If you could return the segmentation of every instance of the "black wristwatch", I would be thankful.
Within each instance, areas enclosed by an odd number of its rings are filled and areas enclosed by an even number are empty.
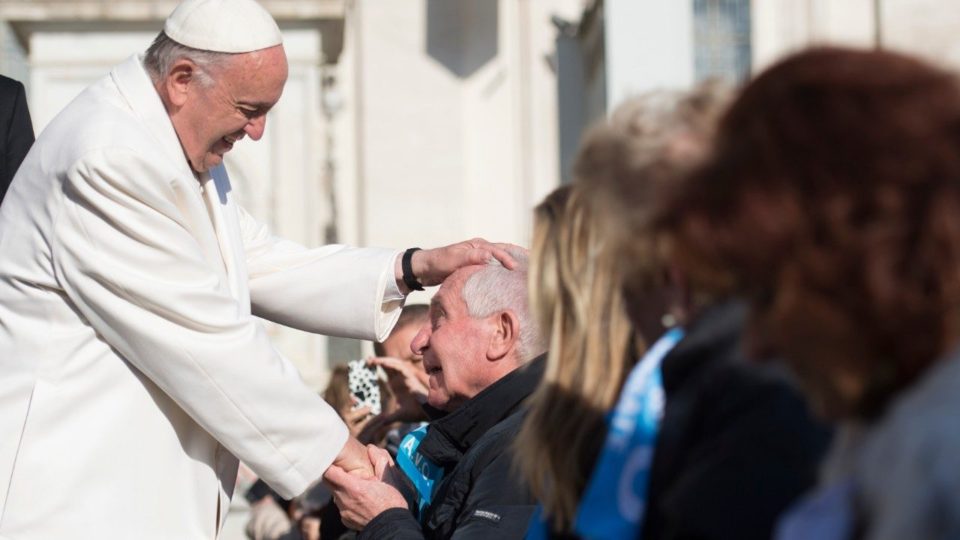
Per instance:
[[[406,250],[403,255],[401,261],[402,275],[402,279],[405,285],[411,290],[420,291],[425,289],[414,274],[412,268],[412,259],[413,253],[420,250],[417,246]]]

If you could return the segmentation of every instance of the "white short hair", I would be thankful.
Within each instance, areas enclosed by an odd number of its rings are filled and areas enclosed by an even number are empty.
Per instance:
[[[528,297],[528,256],[523,249],[507,249],[509,253],[517,263],[516,269],[510,271],[494,258],[485,267],[469,276],[462,289],[461,295],[470,316],[474,318],[483,318],[504,311],[512,311],[519,320],[519,336],[517,350],[520,361],[525,362],[544,351],[545,347],[535,320],[530,313]]]
[[[195,49],[181,44],[168,37],[164,32],[160,32],[146,52],[144,59],[144,65],[155,84],[167,76],[174,63],[183,58],[188,59],[198,67],[197,79],[203,86],[208,87],[212,85],[214,81],[211,73],[215,66],[223,65],[231,59],[236,54],[210,51]]]

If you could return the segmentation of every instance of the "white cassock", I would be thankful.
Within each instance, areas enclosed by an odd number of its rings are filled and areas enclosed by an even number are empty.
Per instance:
[[[402,300],[393,276],[396,251],[330,246],[310,250],[274,237],[233,202],[229,181],[221,165],[197,180],[186,161],[171,122],[138,57],[132,57],[81,94],[45,130],[23,164],[0,210],[0,538],[5,540],[78,538],[117,539],[208,539],[216,536],[232,495],[239,457],[286,498],[299,494],[328,467],[347,439],[347,430],[334,411],[301,381],[295,369],[274,349],[254,315],[307,331],[368,339],[385,337],[395,323]]]

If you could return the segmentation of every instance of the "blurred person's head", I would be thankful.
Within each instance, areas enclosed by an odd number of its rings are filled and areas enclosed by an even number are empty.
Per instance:
[[[402,359],[418,365],[422,362],[422,356],[412,351],[411,345],[414,338],[422,325],[426,323],[429,317],[429,306],[424,304],[411,304],[403,307],[394,328],[383,343],[374,342],[374,354],[379,357],[390,357]]]
[[[323,399],[342,417],[344,413],[352,408],[354,402],[349,389],[349,373],[347,365],[337,365],[332,369],[327,386],[322,395]]]
[[[787,359],[816,408],[829,416],[870,418],[959,339],[960,325],[960,99],[955,76],[908,56],[889,52],[820,48],[797,54],[770,68],[746,87],[720,124],[713,156],[667,204],[659,220],[674,259],[698,282],[714,290],[739,292],[752,302],[751,334]]]
[[[665,313],[680,318],[688,303],[664,262],[659,259],[647,228],[653,202],[662,188],[675,182],[700,157],[722,99],[720,90],[707,84],[690,93],[656,92],[633,99],[617,109],[610,120],[588,132],[575,163],[575,183],[552,192],[535,210],[530,280],[532,304],[548,344],[548,364],[544,382],[531,399],[531,408],[516,445],[521,468],[557,529],[568,530],[597,452],[603,442],[605,412],[613,407],[625,380],[644,348],[662,333]],[[631,279],[639,283],[630,291]]]
[[[608,123],[591,133],[582,146],[575,168],[576,181],[589,187],[583,193],[594,208],[600,233],[618,256],[618,269],[628,312],[643,342],[652,343],[670,326],[687,322],[709,301],[690,287],[685,275],[663,256],[650,226],[657,202],[669,193],[706,155],[719,116],[729,102],[730,89],[718,81],[707,81],[688,92],[660,90],[648,93],[624,103],[614,111]]]
[[[206,0],[184,0],[167,19],[163,30],[147,50],[144,64],[169,116],[190,166],[195,172],[202,173],[222,163],[223,157],[237,141],[247,136],[256,141],[264,134],[267,113],[279,100],[287,78],[288,66],[279,29],[270,14],[254,0],[238,0],[225,3]]]
[[[527,293],[527,256],[522,250],[509,250],[518,267],[511,271],[493,259],[489,264],[465,267],[447,277],[432,300],[429,309],[430,320],[421,327],[413,342],[412,349],[423,357],[423,365],[429,377],[428,404],[448,412],[455,409],[504,376],[541,353],[543,349],[535,323],[529,313]]]

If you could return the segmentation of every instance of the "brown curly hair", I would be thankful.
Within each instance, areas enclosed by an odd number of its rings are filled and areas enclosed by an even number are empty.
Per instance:
[[[835,328],[836,346],[849,353],[842,368],[865,379],[862,399],[844,414],[865,417],[877,415],[892,395],[915,379],[960,336],[960,92],[954,75],[903,54],[820,47],[793,56],[769,69],[748,85],[721,121],[711,158],[660,207],[656,221],[674,260],[704,288],[745,293],[753,299],[757,316],[783,302],[785,291],[801,291],[806,308],[804,320],[769,328],[775,345],[786,333],[811,339],[831,339],[820,330],[825,326]],[[789,359],[792,350],[779,350]]]

